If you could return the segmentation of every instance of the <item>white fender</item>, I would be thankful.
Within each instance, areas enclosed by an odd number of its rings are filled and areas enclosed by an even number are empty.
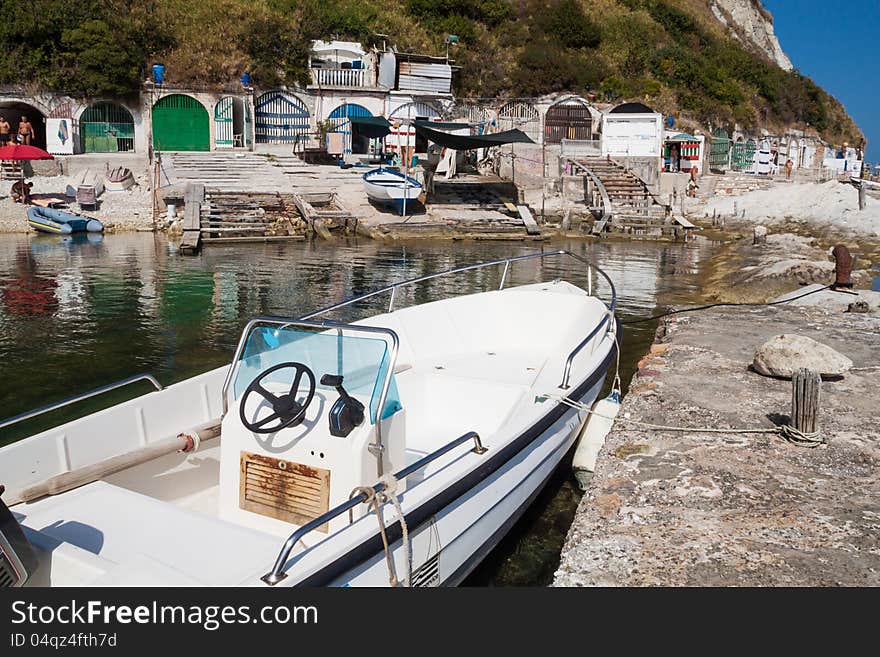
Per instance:
[[[593,474],[598,454],[605,442],[607,436],[613,426],[616,417],[620,409],[620,395],[616,390],[609,395],[595,403],[578,440],[572,464],[573,473],[581,489],[585,490]]]

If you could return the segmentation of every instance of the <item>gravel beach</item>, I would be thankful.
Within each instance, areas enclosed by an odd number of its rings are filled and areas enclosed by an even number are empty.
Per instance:
[[[99,206],[97,210],[82,211],[82,213],[99,219],[104,225],[107,232],[135,230],[152,230],[152,196],[148,177],[145,171],[140,174],[134,171],[136,184],[125,192],[105,192],[99,196]],[[0,233],[25,233],[29,231],[26,221],[26,206],[13,202],[9,194],[13,181],[0,181]],[[74,183],[79,176],[37,176],[28,179],[34,184],[31,192],[36,198],[52,196],[64,198],[66,186],[70,183]],[[75,212],[80,212],[79,207],[72,198],[67,198],[68,208]]]

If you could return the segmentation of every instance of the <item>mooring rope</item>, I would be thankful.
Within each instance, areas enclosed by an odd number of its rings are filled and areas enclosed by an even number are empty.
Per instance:
[[[404,587],[410,587],[412,578],[412,559],[409,539],[408,528],[397,492],[397,486],[399,482],[393,475],[386,475],[379,480],[385,484],[385,489],[381,494],[391,501],[398,516],[402,534],[402,542],[406,567],[406,577],[403,584]]]
[[[378,480],[385,485],[385,489],[377,494],[372,486],[360,486],[353,489],[349,496],[349,500],[362,493],[366,498],[363,503],[372,507],[376,514],[385,555],[386,565],[389,575],[389,584],[393,587],[398,587],[402,585],[397,576],[392,553],[387,536],[381,505],[390,500],[397,513],[402,533],[402,539],[406,569],[406,576],[402,586],[410,588],[412,577],[412,561],[408,529],[399,499],[396,493],[398,480],[392,475],[387,475]],[[349,523],[353,520],[351,510],[349,510]],[[380,501],[380,496],[385,498]]]
[[[787,298],[769,302],[755,303],[744,303],[722,302],[714,303],[701,306],[680,309],[676,309],[647,317],[634,319],[621,322],[624,325],[632,325],[651,321],[672,315],[705,310],[720,307],[755,307],[774,306],[790,302],[828,289],[832,289],[832,291],[857,296],[857,293],[845,290],[833,289],[833,285],[827,285],[818,289],[809,291],[794,297]]]
[[[749,434],[779,434],[789,443],[803,447],[814,448],[824,444],[820,431],[810,432],[803,432],[789,425],[783,425],[771,428],[706,428],[663,425],[642,422],[623,417],[609,417],[596,412],[585,404],[554,393],[546,393],[542,396],[558,401],[576,409],[585,411],[590,414],[613,422],[621,422],[643,428],[660,431],[704,433]]]

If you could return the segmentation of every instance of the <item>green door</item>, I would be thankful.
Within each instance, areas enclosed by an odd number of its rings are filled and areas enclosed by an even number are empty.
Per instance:
[[[724,171],[728,168],[731,142],[727,131],[723,129],[716,129],[712,135],[710,149],[710,168],[715,171]]]
[[[194,98],[179,93],[161,98],[153,107],[152,117],[153,145],[155,149],[163,151],[210,151],[209,115],[205,108]]]
[[[109,102],[100,102],[89,107],[84,111],[80,119],[80,131],[83,143],[83,149],[85,153],[106,152],[126,152],[134,150],[134,122],[131,114],[125,107]]]

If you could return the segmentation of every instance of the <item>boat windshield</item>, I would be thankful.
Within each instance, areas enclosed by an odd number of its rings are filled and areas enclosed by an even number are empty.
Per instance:
[[[287,362],[299,362],[309,367],[315,375],[317,389],[336,391],[330,386],[321,385],[320,380],[324,374],[342,375],[344,387],[350,394],[370,399],[370,423],[375,423],[383,384],[392,365],[388,345],[384,339],[355,336],[333,332],[318,333],[290,327],[255,327],[248,336],[234,381],[233,394],[237,399],[252,381],[271,366]],[[395,379],[392,375],[382,419],[387,418],[402,408]],[[277,383],[290,386],[291,370],[283,369],[266,376],[262,385]]]

